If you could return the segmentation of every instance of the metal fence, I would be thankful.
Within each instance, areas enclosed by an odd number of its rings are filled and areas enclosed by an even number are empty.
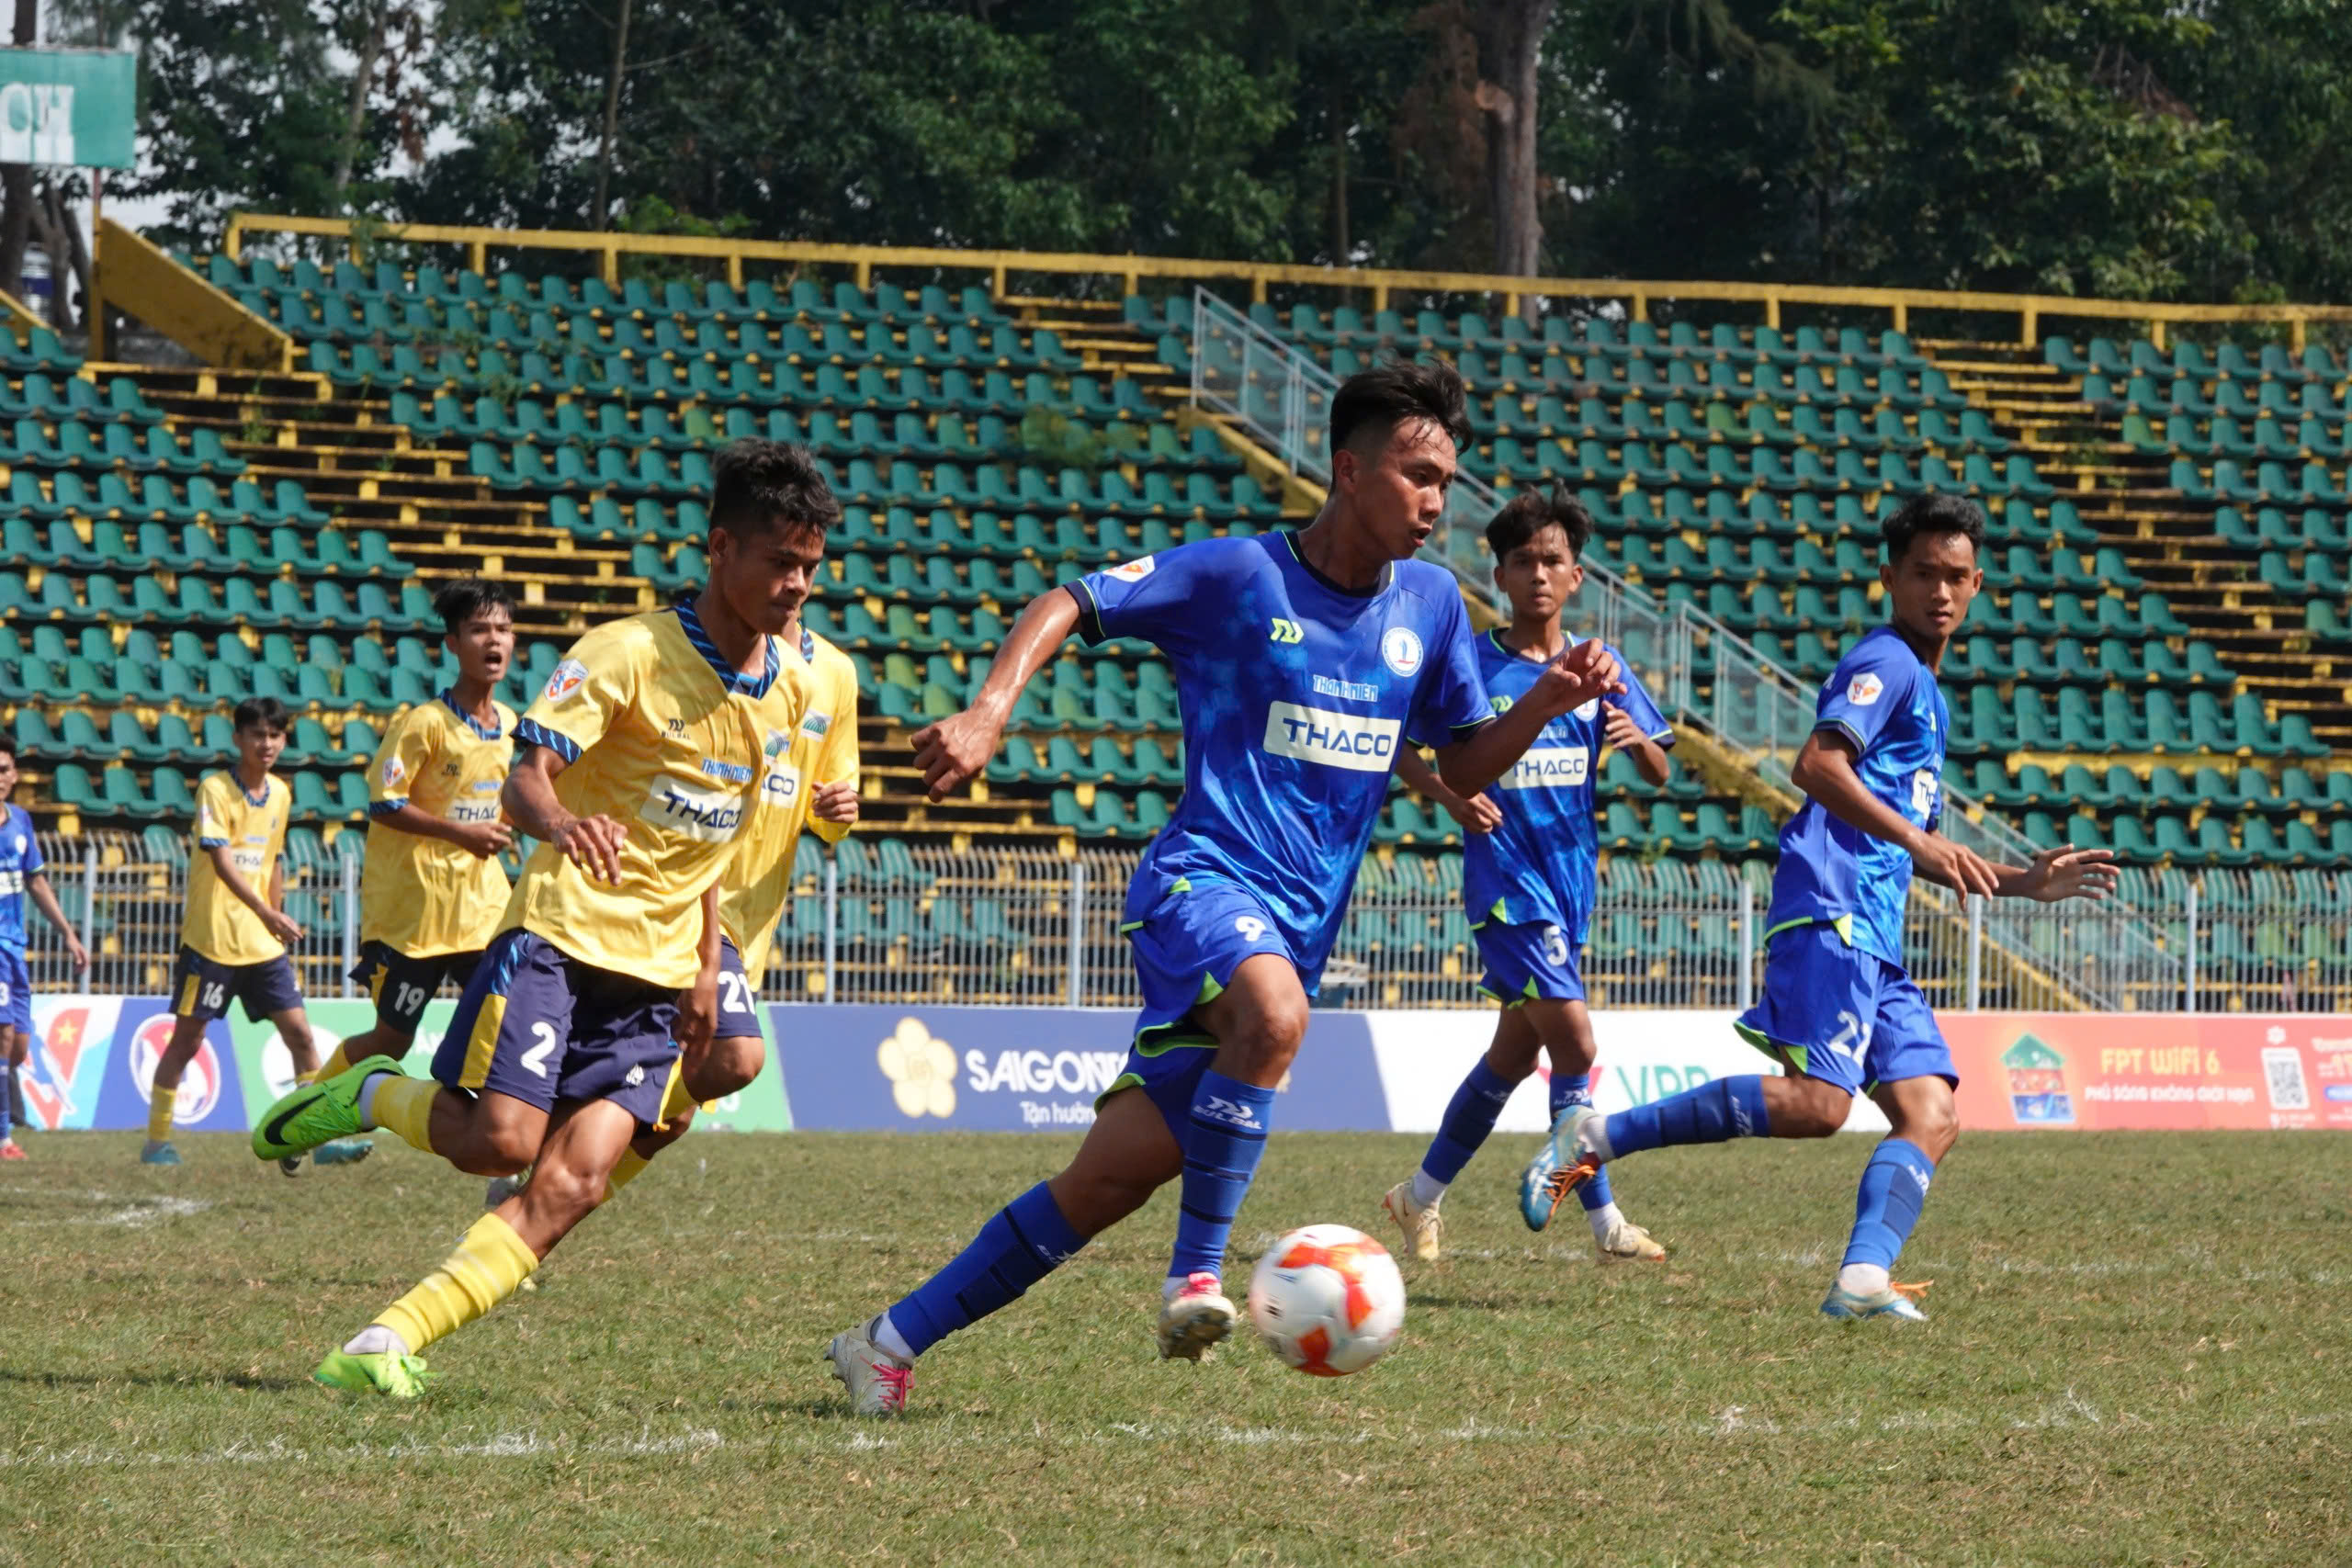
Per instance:
[[[1961,899],[1940,888],[1914,886],[1905,941],[1910,970],[1933,1004],[1945,1009],[2352,1011],[2352,877],[2311,872],[2208,871],[2201,875],[2130,871],[2119,899],[2099,907]],[[833,853],[806,841],[763,989],[771,999],[1132,1005],[1139,1000],[1118,922],[1138,850],[1002,846],[968,850],[854,836]],[[1615,854],[1604,862],[1584,962],[1597,1007],[1743,1007],[1754,998],[1769,893],[1762,863]],[[1401,852],[1368,858],[1325,975],[1322,1003],[1348,1009],[1482,1006],[1479,961],[1461,904],[1459,855]],[[100,993],[164,995],[177,946],[187,874],[185,857],[155,858],[152,838],[41,835],[51,882],[95,957],[86,987]],[[357,859],[332,854],[289,869],[287,906],[306,931],[296,954],[309,995],[347,997],[357,941]],[[32,921],[32,971],[38,989],[81,989],[39,918]]]

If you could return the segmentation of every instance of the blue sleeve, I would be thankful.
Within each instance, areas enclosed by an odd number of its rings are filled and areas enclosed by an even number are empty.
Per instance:
[[[1437,602],[1430,628],[1431,645],[1408,725],[1408,739],[1416,745],[1447,745],[1461,741],[1493,718],[1493,709],[1480,668],[1476,647],[1458,592],[1449,589],[1444,598]]]
[[[1606,705],[1624,712],[1645,738],[1664,748],[1672,748],[1677,737],[1649,694],[1637,674],[1616,649],[1611,647],[1609,651],[1616,658],[1626,688],[1621,695],[1603,699]]]
[[[1093,572],[1062,585],[1079,604],[1080,635],[1090,646],[1126,637],[1145,640],[1170,651],[1192,643],[1204,623],[1216,620],[1216,607],[1226,601],[1217,589],[1217,547],[1225,541],[1200,541]]]
[[[1911,677],[1911,668],[1891,638],[1868,638],[1848,653],[1822,688],[1817,703],[1815,730],[1833,729],[1851,741],[1858,753],[1866,752],[1893,716],[1903,710]]]
[[[18,828],[23,836],[25,847],[20,863],[20,873],[27,877],[45,872],[45,861],[40,851],[38,834],[29,814],[21,807],[15,807],[14,811]]]

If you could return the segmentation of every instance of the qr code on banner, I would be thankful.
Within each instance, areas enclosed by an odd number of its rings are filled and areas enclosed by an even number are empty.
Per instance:
[[[2301,1052],[2292,1046],[2268,1046],[2262,1053],[2270,1107],[2275,1110],[2303,1111],[2310,1107]]]

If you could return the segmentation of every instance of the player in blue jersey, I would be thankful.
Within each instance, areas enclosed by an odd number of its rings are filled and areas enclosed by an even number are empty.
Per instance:
[[[1330,499],[1305,530],[1204,540],[1089,575],[1033,601],[1005,640],[975,705],[917,734],[917,759],[933,800],[978,773],[994,753],[1019,692],[1076,628],[1091,644],[1129,637],[1155,642],[1172,664],[1182,714],[1185,790],[1172,818],[1144,852],[1123,913],[1144,998],[1125,1070],[1099,1101],[1099,1117],[1069,1167],[1001,1210],[957,1258],[888,1311],[833,1338],[828,1352],[859,1414],[899,1414],[914,1357],[948,1334],[1006,1304],[1166,1183],[1182,1179],[1182,1206],[1156,1333],[1161,1357],[1198,1359],[1231,1331],[1236,1314],[1219,1282],[1229,1229],[1262,1153],[1280,1083],[1306,1032],[1308,1010],[1406,735],[1435,740],[1449,786],[1474,795],[1516,762],[1551,717],[1617,688],[1615,663],[1598,643],[1562,650],[1509,714],[1490,714],[1459,588],[1443,570],[1411,558],[1440,522],[1465,426],[1462,381],[1449,365],[1393,363],[1350,378],[1330,403]]]
[[[74,968],[86,969],[87,956],[81,942],[65,919],[49,882],[31,817],[9,800],[19,778],[14,745],[0,739],[0,1160],[21,1160],[28,1156],[13,1137],[15,1128],[31,1126],[20,1076],[28,1063],[34,1036],[24,902],[28,893],[51,924],[63,935]]]
[[[1882,575],[1892,618],[1854,644],[1819,693],[1815,726],[1791,770],[1806,800],[1782,832],[1767,929],[1767,964],[1762,998],[1737,1021],[1742,1036],[1785,1067],[1787,1077],[1733,1076],[1613,1116],[1579,1107],[1555,1136],[1559,1160],[1549,1190],[1555,1203],[1615,1158],[1660,1145],[1712,1143],[1747,1136],[1826,1137],[1845,1125],[1854,1094],[1869,1091],[1893,1124],[1862,1172],[1850,1242],[1822,1312],[1834,1318],[1922,1319],[1914,1287],[1894,1285],[1889,1272],[1918,1214],[1934,1173],[1958,1137],[1954,1065],[1927,1002],[1904,968],[1900,938],[1912,874],[1965,894],[2036,899],[2105,898],[2117,884],[2109,852],[2064,846],[2038,852],[2029,867],[1993,864],[1938,832],[1949,713],[1935,673],[1981,582],[1982,513],[1964,498],[1928,495],[1909,502],[1884,522]]]
[[[1464,797],[1453,791],[1411,750],[1399,761],[1399,778],[1442,806],[1464,828],[1464,905],[1486,969],[1481,988],[1503,1007],[1490,1049],[1456,1090],[1419,1168],[1385,1195],[1383,1206],[1403,1231],[1407,1250],[1426,1262],[1442,1256],[1443,1193],[1494,1128],[1498,1114],[1544,1050],[1551,1057],[1550,1100],[1555,1125],[1574,1106],[1588,1105],[1596,1051],[1579,965],[1595,897],[1598,845],[1594,819],[1594,775],[1604,743],[1624,750],[1649,784],[1665,784],[1674,734],[1623,657],[1612,648],[1625,690],[1555,717],[1492,794]],[[1561,627],[1561,609],[1583,583],[1580,555],[1594,532],[1591,514],[1564,491],[1521,492],[1494,515],[1487,529],[1498,584],[1511,606],[1511,624],[1476,639],[1483,684],[1495,712],[1509,712],[1572,638]],[[1578,1188],[1601,1260],[1661,1259],[1665,1249],[1617,1210],[1604,1173]],[[1550,1160],[1541,1153],[1522,1179],[1522,1213],[1537,1229],[1551,1217]]]

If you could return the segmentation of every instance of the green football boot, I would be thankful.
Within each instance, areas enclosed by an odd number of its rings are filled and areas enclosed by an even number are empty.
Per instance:
[[[300,1086],[270,1106],[254,1126],[250,1144],[257,1158],[281,1160],[305,1154],[334,1139],[351,1137],[367,1131],[357,1106],[358,1091],[368,1077],[378,1073],[401,1073],[397,1060],[383,1055],[365,1059],[334,1077],[316,1083]]]
[[[413,1400],[424,1394],[431,1377],[424,1359],[414,1355],[386,1352],[356,1354],[339,1349],[330,1353],[312,1373],[313,1380],[325,1386],[354,1393],[376,1393],[393,1399]]]

